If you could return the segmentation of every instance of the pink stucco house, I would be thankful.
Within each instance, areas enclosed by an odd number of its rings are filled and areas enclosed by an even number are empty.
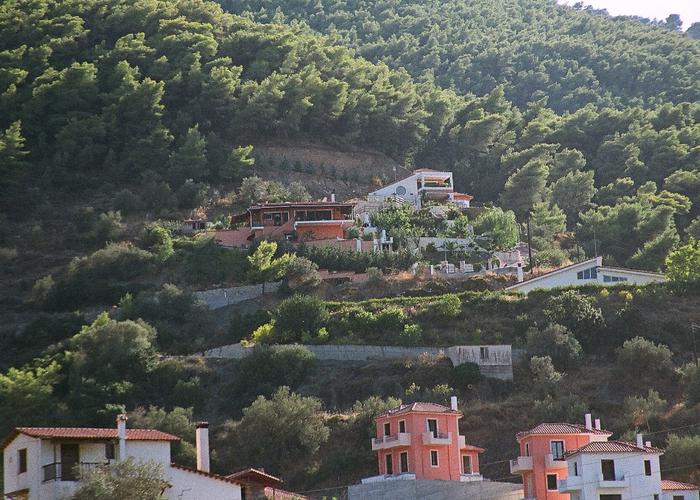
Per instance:
[[[464,415],[457,409],[457,399],[453,397],[450,407],[432,403],[419,402],[401,405],[376,417],[376,438],[371,439],[372,449],[378,453],[379,476],[363,480],[363,482],[398,479],[468,481],[481,481],[482,477],[479,472],[479,455],[484,449],[467,444],[464,436],[459,434],[458,420]]]
[[[596,419],[594,426],[590,414],[585,414],[585,424],[555,423],[542,423],[529,430],[518,433],[516,437],[520,450],[519,456],[511,461],[510,468],[512,474],[521,474],[523,481],[523,486],[526,499],[569,500],[571,495],[559,491],[559,481],[567,478],[568,472],[568,466],[564,456],[567,452],[579,449],[592,442],[600,441],[605,442],[613,433],[600,429],[600,420]]]

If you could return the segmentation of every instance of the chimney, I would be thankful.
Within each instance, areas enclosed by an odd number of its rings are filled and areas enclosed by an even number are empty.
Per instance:
[[[330,197],[330,201],[332,202],[336,202],[336,196],[335,191],[332,191]]]
[[[592,416],[590,413],[586,413],[585,416],[585,427],[587,430],[591,430],[593,429],[592,422]]]
[[[645,447],[650,448],[651,446],[651,441],[645,441]]]
[[[117,433],[119,450],[119,454],[118,458],[120,461],[126,459],[126,423],[128,418],[126,414],[119,414],[116,419],[117,423]]]
[[[595,424],[595,429],[597,430],[601,430],[601,422],[599,418],[598,418],[594,420]]]
[[[210,472],[209,438],[209,433],[208,429],[209,425],[208,422],[200,422],[196,424],[196,448],[197,470],[204,472]]]
[[[516,267],[517,275],[517,281],[518,283],[522,283],[524,281],[524,277],[522,265],[522,262],[518,262]]]
[[[644,447],[643,436],[641,433],[637,433],[636,436],[636,446],[640,448],[642,448]]]
[[[451,396],[450,401],[451,409],[454,411],[458,411],[458,401],[456,396]]]

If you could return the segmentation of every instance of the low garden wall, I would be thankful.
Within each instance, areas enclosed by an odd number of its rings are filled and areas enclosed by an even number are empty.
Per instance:
[[[193,296],[198,300],[205,302],[210,309],[213,310],[257,298],[263,295],[263,284],[252,285],[228,288],[214,289],[202,291],[194,292]],[[281,285],[281,282],[272,282],[264,284],[264,293],[272,293],[277,291]]]

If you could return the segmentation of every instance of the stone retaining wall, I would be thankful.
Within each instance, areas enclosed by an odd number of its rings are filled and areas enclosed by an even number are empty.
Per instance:
[[[263,295],[263,284],[252,285],[228,288],[214,289],[196,292],[192,295],[198,300],[205,302],[209,308],[213,310],[257,298]],[[275,293],[279,288],[282,282],[271,282],[264,285],[264,293]]]
[[[523,353],[516,349],[513,353],[510,345],[466,346],[456,346],[444,348],[432,347],[413,347],[358,345],[305,345],[321,361],[365,361],[373,359],[393,359],[416,358],[422,355],[441,356],[448,356],[454,366],[469,362],[473,362],[479,365],[483,376],[508,380],[513,380],[512,360],[514,356],[519,359]],[[204,357],[213,358],[240,359],[252,353],[253,347],[244,347],[239,344],[232,344],[204,351]]]

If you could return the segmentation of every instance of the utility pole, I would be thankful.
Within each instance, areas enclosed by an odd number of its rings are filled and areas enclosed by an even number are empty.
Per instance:
[[[528,255],[530,267],[531,268],[530,272],[531,276],[534,276],[534,266],[532,257],[531,240],[530,213],[528,213],[527,225],[528,235]]]

